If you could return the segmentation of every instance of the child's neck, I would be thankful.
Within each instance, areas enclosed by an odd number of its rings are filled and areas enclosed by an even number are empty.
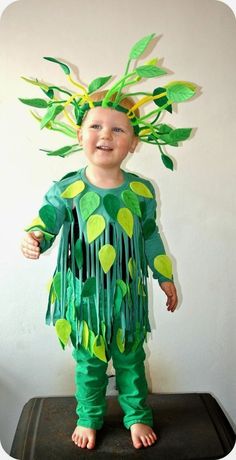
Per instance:
[[[122,171],[119,167],[106,169],[102,168],[92,165],[88,165],[86,168],[86,176],[90,183],[96,186],[103,188],[111,188],[116,187],[120,185],[124,182],[124,176]]]

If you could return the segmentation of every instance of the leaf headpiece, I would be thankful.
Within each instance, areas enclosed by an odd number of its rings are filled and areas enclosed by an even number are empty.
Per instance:
[[[173,170],[173,161],[164,151],[163,147],[167,145],[179,147],[179,142],[186,140],[191,135],[191,128],[173,128],[167,124],[160,122],[160,116],[166,111],[171,114],[173,104],[185,101],[193,97],[196,92],[196,85],[187,81],[174,81],[158,86],[151,92],[137,91],[132,93],[126,89],[146,78],[158,78],[168,73],[157,65],[157,59],[153,59],[141,66],[137,65],[137,61],[143,54],[156,34],[150,34],[137,42],[130,51],[125,71],[121,77],[107,91],[102,101],[94,102],[92,96],[112,79],[111,75],[94,79],[87,87],[72,78],[70,66],[52,57],[43,57],[49,61],[58,64],[66,75],[68,81],[76,88],[76,92],[40,82],[36,79],[30,79],[22,77],[25,81],[39,87],[48,98],[20,99],[21,102],[32,107],[46,110],[45,116],[40,116],[34,112],[30,112],[40,123],[40,127],[57,131],[77,140],[77,130],[80,126],[86,112],[93,107],[100,106],[105,108],[109,107],[126,113],[134,129],[135,133],[142,142],[156,145],[161,153],[161,159],[166,167]],[[64,157],[81,149],[77,142],[52,151],[44,150],[48,155]],[[128,96],[137,98],[137,102],[129,109],[124,108],[121,101]],[[151,103],[151,110],[141,116],[137,116],[137,109]],[[64,120],[60,121],[63,114]]]

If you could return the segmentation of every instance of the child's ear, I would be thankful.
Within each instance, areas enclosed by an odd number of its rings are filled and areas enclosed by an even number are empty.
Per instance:
[[[133,138],[130,148],[130,152],[132,153],[134,152],[136,148],[138,143],[139,143],[139,137],[137,136],[133,136]]]

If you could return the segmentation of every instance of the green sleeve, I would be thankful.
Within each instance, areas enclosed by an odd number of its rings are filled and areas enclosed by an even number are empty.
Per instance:
[[[146,199],[144,205],[144,217],[142,222],[145,244],[144,242],[145,253],[147,260],[148,265],[153,273],[153,278],[158,279],[159,284],[166,281],[173,281],[172,268],[172,264],[170,258],[166,254],[165,248],[159,232],[158,226],[156,224],[156,213],[157,205],[155,195],[155,191],[152,185],[149,183],[148,185],[151,190],[153,195],[153,199]]]
[[[67,213],[67,209],[65,204],[65,200],[61,197],[61,192],[57,182],[49,190],[44,197],[43,204],[39,211],[37,218],[33,220],[32,224],[25,229],[27,231],[40,231],[44,234],[44,238],[40,244],[41,253],[42,253],[49,249],[52,245],[55,239],[59,232],[62,225],[66,219]]]

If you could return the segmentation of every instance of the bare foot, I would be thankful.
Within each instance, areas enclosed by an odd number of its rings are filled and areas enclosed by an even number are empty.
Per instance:
[[[145,424],[139,423],[135,423],[137,424],[134,424],[130,427],[131,435],[134,447],[138,449],[142,447],[147,447],[152,445],[156,442],[157,438],[156,434],[154,432],[151,427]]]
[[[95,447],[96,431],[96,430],[89,428],[88,428],[81,426],[77,426],[72,435],[72,440],[78,447],[92,449]]]

